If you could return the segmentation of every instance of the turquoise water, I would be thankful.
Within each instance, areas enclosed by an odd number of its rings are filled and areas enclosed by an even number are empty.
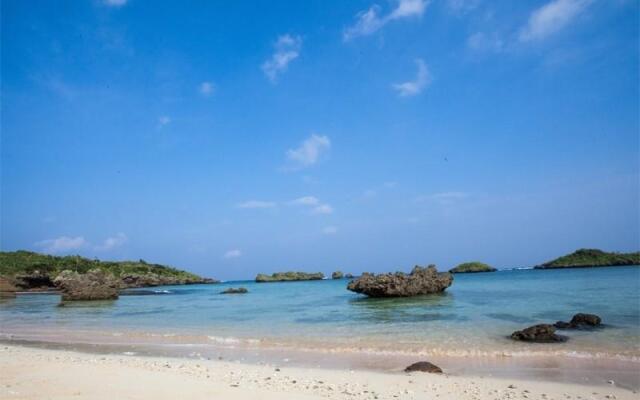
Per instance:
[[[0,332],[18,338],[117,343],[145,343],[242,347],[273,347],[331,352],[368,352],[382,354],[420,354],[440,356],[504,356],[551,355],[567,357],[615,359],[640,362],[640,267],[615,267],[566,270],[517,270],[483,274],[458,274],[453,285],[444,294],[405,299],[370,299],[346,290],[347,280],[333,280],[278,283],[230,282],[221,284],[165,287],[152,289],[167,294],[139,296],[122,296],[114,302],[83,303],[58,308],[59,295],[25,295],[0,303]],[[527,344],[510,341],[507,336],[513,331],[538,323],[568,320],[577,312],[595,313],[602,317],[605,327],[591,331],[564,331],[570,341],[560,344]],[[243,295],[220,295],[226,287],[246,286],[250,293]]]

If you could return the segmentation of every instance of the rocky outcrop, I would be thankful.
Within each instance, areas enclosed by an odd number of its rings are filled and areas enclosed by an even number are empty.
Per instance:
[[[475,261],[476,262],[469,262],[461,264],[448,271],[454,273],[471,273],[490,272],[494,272],[498,270],[484,263],[479,262]]]
[[[161,275],[153,273],[147,273],[143,274],[124,274],[120,276],[120,288],[136,288],[169,285],[203,284],[216,283],[217,281],[207,278],[177,277],[175,276]]]
[[[336,271],[332,273],[332,279],[342,279],[344,276],[342,272],[340,271]]]
[[[16,296],[16,293],[17,289],[10,280],[7,279],[3,277],[0,277],[0,298],[11,298]]]
[[[24,290],[41,291],[46,290],[50,290],[55,288],[53,281],[51,277],[48,273],[38,270],[34,270],[33,272],[27,273],[18,274],[13,277],[13,282],[15,286],[19,289]]]
[[[272,275],[260,274],[257,275],[255,281],[260,283],[267,282],[292,281],[317,280],[324,279],[324,274],[320,273],[321,272],[316,273],[294,272],[281,272],[273,273]]]
[[[99,269],[93,269],[84,274],[68,270],[63,271],[55,278],[54,284],[62,291],[62,301],[79,300],[109,300],[118,298],[119,281],[111,274]]]
[[[224,294],[243,294],[248,293],[248,290],[246,288],[242,287],[238,288],[229,288],[219,293]]]
[[[576,329],[594,327],[601,325],[601,318],[594,314],[578,313],[573,316],[570,322],[557,321],[553,326],[560,329]]]
[[[449,273],[438,273],[434,265],[424,268],[416,265],[410,274],[405,274],[400,272],[374,275],[376,274],[365,273],[357,279],[348,284],[347,289],[354,292],[364,294],[371,297],[405,297],[436,293],[442,292],[452,284],[453,280],[453,276]]]
[[[511,335],[511,339],[528,342],[545,343],[561,342],[566,341],[565,337],[555,334],[556,329],[553,325],[547,324],[538,324],[519,331],[513,332]]]
[[[419,372],[436,373],[441,374],[443,372],[441,368],[429,362],[425,361],[420,361],[422,362],[417,362],[405,368],[404,372]]]
[[[346,275],[345,273],[345,278],[348,279],[352,279],[354,278],[353,274],[349,273],[347,273]]]

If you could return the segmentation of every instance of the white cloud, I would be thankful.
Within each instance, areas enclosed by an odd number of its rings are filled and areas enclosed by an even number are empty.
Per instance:
[[[337,233],[338,232],[338,228],[334,226],[328,226],[324,228],[323,227],[322,233],[326,235],[332,235]]]
[[[498,53],[504,50],[505,45],[502,39],[495,35],[491,36],[481,32],[477,32],[469,36],[467,40],[467,46],[471,49],[475,51],[488,52],[493,52]]]
[[[82,236],[74,237],[63,236],[53,239],[47,239],[36,243],[35,245],[41,248],[44,252],[49,253],[61,253],[79,249],[84,247],[88,244],[86,240]]]
[[[312,213],[315,214],[329,214],[333,213],[333,209],[330,205],[326,204],[321,204],[313,208]]]
[[[393,84],[392,87],[397,91],[400,96],[404,97],[413,96],[419,94],[423,90],[430,84],[432,79],[427,66],[422,59],[417,59],[416,62],[418,68],[417,75],[415,80],[397,84]]]
[[[298,148],[288,150],[286,154],[288,159],[294,162],[300,168],[311,166],[317,162],[322,154],[330,149],[331,143],[327,136],[320,136],[313,133],[309,138],[302,142]]]
[[[274,45],[275,50],[270,59],[269,59],[262,64],[261,69],[272,83],[276,82],[279,75],[287,70],[289,63],[299,57],[302,45],[302,38],[299,36],[293,36],[286,34],[278,37],[278,38]]]
[[[354,25],[346,29],[343,33],[343,40],[348,41],[356,37],[369,35],[379,30],[389,22],[410,17],[418,17],[422,16],[428,4],[429,0],[398,0],[396,8],[386,15],[380,15],[380,6],[374,5],[366,11],[359,12],[356,16],[356,21]]]
[[[274,202],[255,200],[250,200],[245,202],[237,204],[236,207],[239,208],[251,209],[262,208],[271,208],[276,207],[277,204]]]
[[[171,122],[171,118],[169,116],[163,115],[158,118],[158,128],[161,128],[167,125]]]
[[[124,233],[119,233],[112,237],[107,237],[102,244],[94,247],[95,250],[103,251],[107,251],[117,247],[119,247],[126,243],[128,239]]]
[[[129,0],[103,0],[103,3],[108,6],[119,7],[124,6],[127,2]]]
[[[215,88],[215,87],[214,83],[207,81],[203,81],[199,86],[199,91],[203,96],[208,97],[214,94]]]
[[[240,250],[236,249],[232,249],[224,253],[223,258],[227,259],[238,258],[238,257],[242,256],[242,252]]]
[[[304,196],[291,201],[289,204],[294,205],[314,206],[319,204],[320,202],[316,197],[312,196]]]
[[[592,0],[554,0],[533,11],[529,18],[527,25],[521,30],[519,38],[522,42],[541,40],[563,29],[574,19],[588,6],[592,3]]]

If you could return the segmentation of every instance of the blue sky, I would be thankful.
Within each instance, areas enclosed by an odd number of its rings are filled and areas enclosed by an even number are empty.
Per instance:
[[[103,259],[137,259],[170,264],[221,279],[252,278],[255,273],[283,270],[358,271],[407,270],[415,264],[436,263],[442,270],[476,258],[501,268],[536,264],[584,246],[626,252],[640,248],[638,1],[548,0],[539,1],[427,0],[192,2],[125,0],[45,1],[2,0],[2,132],[1,250],[27,249],[58,254],[76,254]]]

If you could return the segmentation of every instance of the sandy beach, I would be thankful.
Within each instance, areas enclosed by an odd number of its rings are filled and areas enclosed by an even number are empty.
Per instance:
[[[306,368],[264,364],[259,365],[217,360],[192,360],[177,358],[144,357],[121,354],[101,355],[68,351],[3,345],[0,349],[0,399],[173,399],[178,398],[201,399],[221,398],[226,399],[418,399],[432,398],[457,400],[502,399],[638,399],[638,393],[611,384],[603,386],[525,380],[414,373],[383,373],[370,371]]]

